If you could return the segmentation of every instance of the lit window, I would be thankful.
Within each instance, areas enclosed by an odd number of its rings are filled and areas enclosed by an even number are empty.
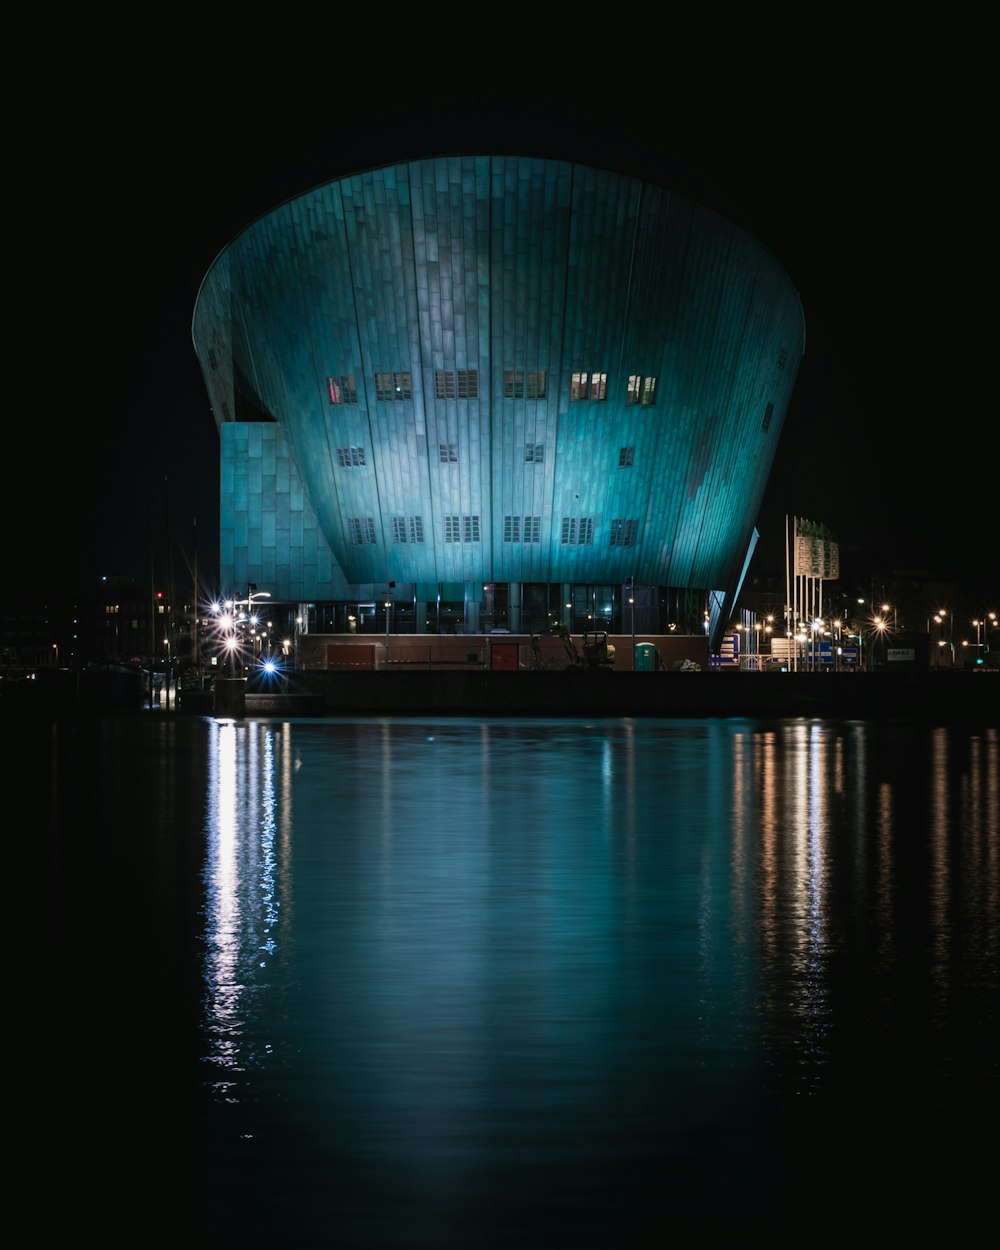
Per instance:
[[[412,396],[411,376],[409,372],[379,372],[374,374],[374,379],[376,399],[380,402],[387,402],[405,400],[410,400]]]
[[[607,387],[607,374],[603,372],[580,372],[571,374],[571,382],[570,399],[574,401],[589,399],[593,401],[602,401],[606,399]]]
[[[651,376],[629,375],[628,382],[626,400],[627,405],[640,404],[644,406],[650,406],[655,404],[656,397],[657,379]]]
[[[516,399],[539,399],[545,397],[546,375],[544,370],[537,371],[504,371],[504,397]]]
[[[329,400],[331,404],[357,404],[357,390],[354,375],[345,375],[343,376],[331,376],[327,378]]]
[[[454,370],[450,371],[438,370],[435,374],[435,394],[437,399],[473,399],[478,397],[478,373],[473,370]]]

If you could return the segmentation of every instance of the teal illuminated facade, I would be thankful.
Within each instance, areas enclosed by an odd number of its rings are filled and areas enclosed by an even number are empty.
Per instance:
[[[722,616],[738,590],[756,539],[756,519],[804,347],[804,321],[798,293],[770,253],[726,220],[666,190],[600,169],[541,159],[470,155],[387,166],[331,182],[283,204],[249,226],[220,254],[203,281],[194,313],[193,338],[221,439],[221,577],[228,588],[255,582],[279,602],[352,601],[392,581],[420,604],[459,586],[465,603],[482,601],[483,586],[627,584],[703,592]]]

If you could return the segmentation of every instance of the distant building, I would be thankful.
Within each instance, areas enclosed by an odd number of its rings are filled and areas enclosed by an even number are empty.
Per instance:
[[[535,630],[548,625],[619,627],[630,618],[639,630],[704,632],[720,641],[758,538],[755,523],[804,348],[804,321],[798,293],[771,254],[736,226],[667,190],[622,175],[558,161],[495,156],[425,159],[368,171],[323,185],[264,214],[224,248],[203,281],[194,312],[193,338],[221,441],[220,567],[223,593],[244,593],[251,583],[295,608],[304,628],[341,632]]]
[[[166,625],[169,600],[163,591],[152,592],[149,586],[141,586],[130,578],[116,575],[101,577],[94,589],[90,610],[90,637],[87,658],[93,662],[113,662],[148,661],[149,657],[162,654],[165,649]]]
[[[80,603],[73,597],[57,595],[26,595],[5,591],[0,599],[0,670],[76,668],[79,664],[84,652],[85,624]]]

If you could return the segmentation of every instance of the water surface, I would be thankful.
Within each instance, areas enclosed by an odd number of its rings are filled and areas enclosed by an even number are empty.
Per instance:
[[[978,1132],[997,1112],[998,951],[1000,947],[1000,733],[879,722],[420,719],[228,722],[148,714],[31,726],[17,746],[48,848],[50,965],[46,971],[45,1126],[50,1172],[108,1245],[137,1245],[158,1229],[186,1245],[368,1248],[787,1246],[936,1233],[961,1243],[984,1209],[991,1171]]]

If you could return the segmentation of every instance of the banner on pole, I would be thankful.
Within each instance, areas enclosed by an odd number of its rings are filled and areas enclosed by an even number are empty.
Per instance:
[[[808,521],[797,520],[795,536],[795,561],[796,573],[801,576],[817,578],[824,580],[837,580],[839,576],[839,544],[825,527]]]

